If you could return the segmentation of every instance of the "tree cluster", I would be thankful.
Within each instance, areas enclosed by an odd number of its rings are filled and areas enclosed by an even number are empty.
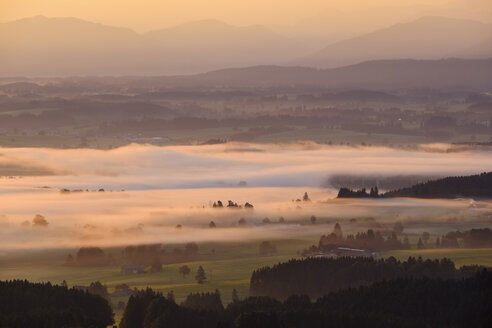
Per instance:
[[[262,256],[268,256],[277,254],[277,249],[275,245],[268,241],[264,241],[260,243],[259,248],[259,255]]]
[[[409,257],[407,261],[399,261],[392,257],[385,259],[343,257],[339,258],[308,258],[299,260],[295,259],[269,267],[260,268],[253,272],[250,282],[250,296],[266,296],[285,299],[291,295],[307,295],[313,299],[341,289],[354,288],[374,283],[379,281],[410,277],[458,278],[464,275],[464,271],[455,269],[454,263],[448,259],[434,260]]]
[[[456,231],[450,232],[443,236],[440,240],[436,241],[436,247],[441,248],[457,248],[461,245],[465,248],[487,248],[492,247],[492,230],[488,228],[481,228],[477,229],[473,229],[461,232],[462,231]]]
[[[383,194],[379,194],[377,187],[371,188],[371,191],[368,193],[365,188],[358,190],[353,190],[342,186],[339,190],[337,198],[368,198],[391,197],[437,198],[477,197],[489,198],[492,197],[492,172],[485,172],[477,175],[448,177],[416,184],[410,187],[402,188],[395,190],[389,191]]]
[[[199,248],[197,244],[193,242],[185,244],[184,249],[175,247],[171,250],[163,249],[161,244],[130,246],[125,247],[122,254],[123,258],[122,259],[124,263],[129,264],[148,265],[158,270],[162,264],[168,264],[188,261],[194,259],[198,254]]]
[[[403,242],[397,237],[397,233],[394,231],[384,238],[383,234],[380,231],[369,229],[365,232],[359,232],[354,235],[349,233],[346,237],[343,237],[341,226],[336,222],[333,232],[327,235],[321,235],[317,248],[310,248],[309,252],[308,252],[303,255],[312,255],[314,250],[317,254],[319,252],[327,252],[331,247],[340,246],[375,251],[381,251],[401,249],[408,249],[410,245],[405,242]]]
[[[65,286],[53,285],[49,283],[31,283],[27,281],[16,280],[12,281],[0,281],[0,327],[21,327],[25,328],[34,327],[85,327],[104,328],[114,323],[112,308],[105,299],[99,296],[76,289],[69,289]]]
[[[353,190],[345,187],[341,187],[338,193],[337,198],[377,198],[382,196],[379,193],[378,187],[375,187],[371,188],[369,194],[366,190],[366,188],[363,188],[359,190]]]
[[[481,197],[488,198],[492,197],[492,172],[469,176],[464,176],[448,177],[441,179],[429,181],[424,183],[420,183],[407,188],[403,188],[385,193],[383,197],[405,197],[428,198],[445,198],[468,197]]]
[[[223,202],[221,200],[217,200],[219,201],[214,202],[212,206],[214,208],[221,208],[226,207],[231,208],[243,208],[243,206],[238,204],[237,202],[233,202],[232,200],[228,200],[228,201],[227,205],[224,206]],[[248,202],[247,201],[244,205],[244,208],[253,208],[253,205]]]

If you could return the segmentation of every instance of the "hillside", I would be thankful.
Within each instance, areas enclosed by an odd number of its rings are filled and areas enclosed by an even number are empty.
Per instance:
[[[326,68],[348,65],[370,60],[391,59],[437,59],[453,57],[460,57],[475,58],[481,56],[492,56],[491,52],[484,53],[483,45],[492,37],[492,25],[468,20],[462,20],[440,17],[427,16],[407,23],[401,23],[367,34],[335,43],[324,48],[310,55],[291,62],[295,65],[299,65]]]
[[[438,88],[455,87],[478,88],[488,90],[492,84],[492,59],[471,60],[457,59],[447,59],[443,60],[389,60],[371,61],[349,66],[333,69],[318,69],[302,67],[260,66],[225,69],[197,75],[158,78],[163,85],[198,86],[226,86],[234,87],[257,86],[312,86],[343,89],[347,88],[372,89],[370,90],[421,87]]]
[[[271,64],[289,61],[295,56],[304,55],[305,51],[298,43],[273,32],[264,26],[235,26],[212,20],[192,22],[165,29],[139,34],[129,29],[109,26],[90,22],[75,18],[48,18],[41,15],[21,20],[0,24],[0,37],[3,46],[0,56],[0,75],[5,76],[118,75],[156,75],[189,74],[227,67]]]
[[[383,197],[405,197],[428,198],[452,198],[465,197],[492,198],[492,172],[469,176],[448,177],[442,179],[434,180],[423,183],[417,184],[411,187],[396,190],[385,193]]]
[[[416,184],[410,187],[402,188],[395,190],[389,191],[383,194],[379,194],[377,187],[371,189],[369,194],[365,188],[358,190],[353,190],[344,187],[340,188],[337,198],[379,198],[402,197],[425,198],[459,198],[463,197],[478,198],[492,198],[492,172],[468,176],[464,176],[448,177]]]

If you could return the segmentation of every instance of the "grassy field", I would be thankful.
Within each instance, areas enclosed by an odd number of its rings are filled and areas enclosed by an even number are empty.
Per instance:
[[[122,274],[119,266],[95,267],[65,266],[64,261],[66,255],[75,250],[57,250],[43,256],[38,256],[34,253],[24,257],[17,256],[9,258],[0,258],[0,280],[17,279],[26,279],[33,282],[48,281],[57,284],[65,280],[69,286],[80,285],[88,285],[92,282],[100,281],[107,286],[111,293],[117,284],[127,283],[131,288],[140,289],[150,287],[155,290],[165,293],[173,291],[178,302],[182,301],[190,292],[206,292],[218,289],[221,294],[223,302],[227,304],[231,301],[232,290],[236,289],[240,297],[247,297],[249,292],[249,280],[253,271],[264,266],[269,266],[297,257],[297,252],[317,242],[317,238],[313,236],[305,239],[295,239],[277,240],[273,242],[279,251],[275,256],[258,256],[258,242],[232,243],[204,243],[199,245],[199,255],[195,261],[183,263],[164,265],[162,272],[127,275]],[[401,260],[405,260],[410,256],[428,258],[449,258],[455,262],[457,266],[476,264],[488,266],[492,266],[492,249],[436,249],[416,250],[406,250],[385,252],[384,257],[393,256]],[[194,278],[196,271],[200,265],[206,270],[207,280],[204,284],[198,284]],[[188,265],[191,269],[191,274],[186,277],[179,275],[178,268],[183,265]],[[116,258],[122,249],[107,249],[106,253],[112,253]],[[111,299],[115,305],[120,301],[127,301],[127,297],[119,297]],[[116,322],[121,319],[122,311],[116,310]]]
[[[219,290],[224,303],[230,303],[232,290],[236,289],[240,297],[247,297],[249,292],[249,281],[253,271],[264,266],[270,266],[290,259],[297,256],[297,252],[316,242],[315,237],[295,240],[278,240],[273,242],[278,250],[278,254],[274,256],[258,256],[258,242],[240,243],[208,243],[200,244],[198,260],[184,263],[164,265],[162,272],[130,275],[123,275],[119,266],[97,267],[90,267],[68,266],[64,265],[65,256],[75,250],[57,251],[45,255],[44,259],[32,254],[26,257],[4,258],[0,260],[0,280],[17,279],[26,279],[33,282],[46,281],[58,284],[65,280],[69,286],[80,285],[88,285],[92,282],[100,281],[107,286],[111,293],[117,284],[127,283],[131,288],[140,289],[150,287],[155,290],[165,293],[173,291],[178,302],[182,301],[190,292],[203,292]],[[200,265],[206,270],[207,280],[204,284],[198,284],[194,278],[196,271]],[[179,274],[178,268],[183,265],[188,265],[191,269],[191,274],[184,278]],[[116,304],[120,301],[126,301],[127,298],[113,298],[112,302]],[[119,249],[107,250],[107,253],[119,254]],[[116,310],[116,318],[118,323],[122,313]]]
[[[424,259],[444,258],[445,257],[451,259],[455,264],[458,267],[465,265],[482,265],[492,267],[492,249],[488,248],[489,249],[440,249],[408,250],[402,250],[386,252],[383,257],[395,256],[394,257],[400,260],[406,260],[409,256],[416,257],[420,256]]]

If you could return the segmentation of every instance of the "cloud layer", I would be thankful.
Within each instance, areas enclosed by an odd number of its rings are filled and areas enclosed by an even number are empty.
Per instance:
[[[398,220],[405,222],[411,228],[413,223],[430,224],[429,229],[442,229],[443,224],[449,229],[456,227],[491,224],[492,203],[480,202],[480,206],[470,208],[470,200],[422,200],[400,199],[375,201],[365,200],[336,200],[334,191],[319,188],[322,182],[331,174],[376,174],[380,175],[411,174],[449,175],[478,173],[492,168],[492,157],[489,152],[476,150],[449,151],[449,145],[433,145],[410,150],[370,147],[364,148],[325,146],[309,143],[281,145],[264,145],[231,143],[221,145],[160,147],[140,145],[133,145],[109,151],[82,149],[64,150],[20,148],[0,149],[0,165],[19,166],[32,173],[21,177],[1,179],[0,196],[0,246],[1,250],[64,247],[79,247],[83,245],[95,245],[108,246],[156,242],[161,243],[263,239],[310,236],[330,232],[333,222],[342,221],[348,230],[366,229],[376,222],[383,228]],[[212,202],[219,199],[225,202],[230,199],[241,204],[249,201],[255,205],[254,210],[236,209],[212,209]],[[281,215],[285,217],[287,224],[261,224],[265,216],[275,223]],[[306,191],[311,195],[312,203],[294,202]],[[44,215],[48,225],[32,224],[36,214]],[[308,222],[311,215],[317,216],[321,225],[312,226]],[[237,221],[244,216],[248,224],[246,228],[237,228]],[[62,188],[70,190],[81,189],[85,191],[61,193]],[[210,229],[207,224],[213,220],[218,228]],[[357,223],[350,223],[350,218],[358,218]],[[239,181],[246,181],[246,185],[238,186]],[[183,225],[183,229],[176,229],[177,224]],[[42,175],[35,175],[41,169]],[[102,187],[106,192],[98,192]]]

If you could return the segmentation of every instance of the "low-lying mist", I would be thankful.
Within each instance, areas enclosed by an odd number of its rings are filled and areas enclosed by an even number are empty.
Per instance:
[[[108,151],[85,149],[60,150],[36,148],[8,148],[0,150],[0,166],[22,167],[23,176],[5,176],[1,179],[0,232],[1,250],[77,247],[90,245],[113,246],[146,243],[176,243],[192,241],[237,241],[315,236],[329,232],[335,222],[341,222],[348,232],[372,227],[384,229],[401,220],[411,231],[413,223],[428,224],[430,229],[440,229],[439,224],[445,224],[452,229],[463,225],[490,224],[492,204],[486,201],[394,199],[374,200],[347,200],[335,199],[336,191],[320,187],[326,179],[335,174],[358,174],[383,176],[402,175],[462,175],[485,171],[491,167],[492,155],[484,151],[447,152],[444,145],[430,146],[409,150],[375,147],[326,146],[310,143],[267,145],[230,143],[221,145],[160,147],[143,145],[132,145]],[[251,202],[255,208],[213,208],[212,203],[218,200],[236,202],[240,205]],[[299,200],[305,192],[309,194],[310,202]],[[245,226],[237,223],[242,217],[246,220]],[[216,228],[209,228],[209,221],[214,221]],[[314,225],[309,219],[314,215],[317,219]],[[278,223],[281,216],[286,222]]]

